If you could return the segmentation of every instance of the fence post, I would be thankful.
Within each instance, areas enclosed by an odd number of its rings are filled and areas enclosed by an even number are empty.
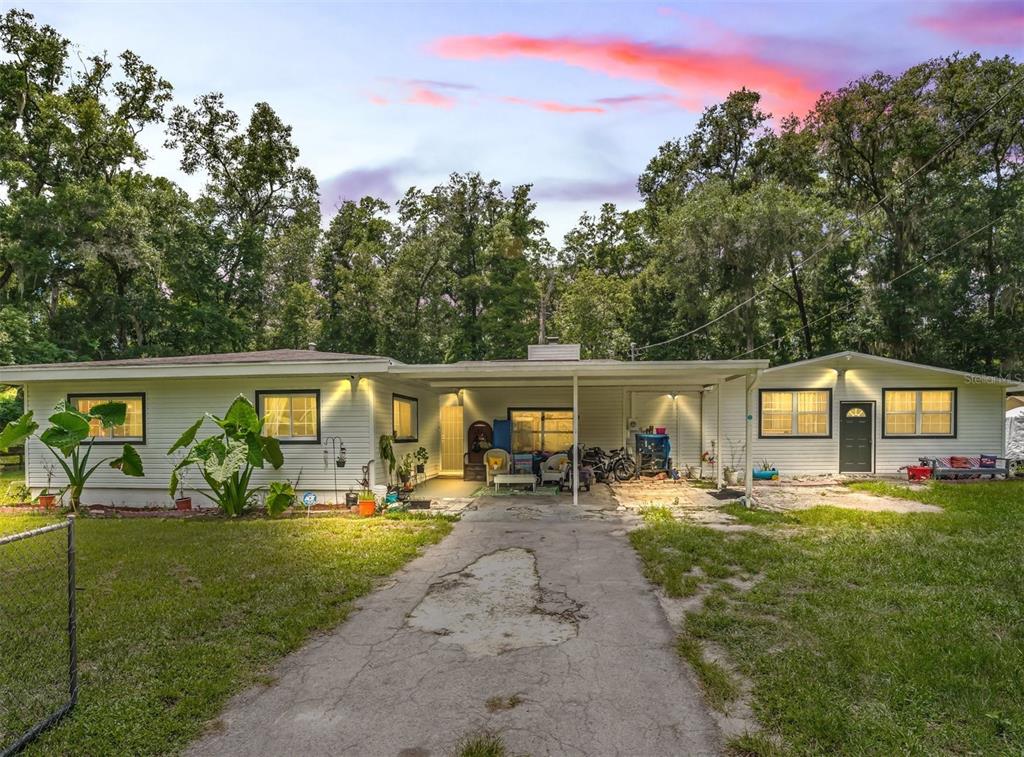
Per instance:
[[[76,522],[74,514],[68,514],[67,545],[68,609],[69,663],[69,685],[70,707],[74,707],[77,702],[78,694],[77,637],[76,574]]]

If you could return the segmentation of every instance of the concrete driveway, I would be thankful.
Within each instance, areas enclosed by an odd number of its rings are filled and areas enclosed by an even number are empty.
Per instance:
[[[691,755],[720,753],[721,737],[692,676],[674,653],[674,635],[624,533],[628,524],[610,501],[575,508],[561,498],[498,497],[478,499],[449,537],[397,573],[391,583],[364,598],[347,622],[280,662],[273,685],[255,688],[233,699],[205,737],[191,747],[192,755],[339,755],[423,757],[453,754],[461,737],[484,728],[501,734],[513,755]]]

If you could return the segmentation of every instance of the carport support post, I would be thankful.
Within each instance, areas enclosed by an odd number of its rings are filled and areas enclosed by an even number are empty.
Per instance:
[[[720,380],[717,385],[716,393],[716,482],[718,491],[724,489],[724,476],[723,472],[724,450],[722,446],[722,399],[724,392],[725,382]]]
[[[745,397],[745,463],[746,467],[745,476],[745,501],[748,508],[753,507],[752,492],[753,477],[752,458],[753,424],[752,407],[752,394],[760,374],[760,369],[755,372],[747,375]]]
[[[573,373],[573,438],[572,461],[573,469],[572,486],[573,504],[578,505],[579,473],[578,446],[578,376]]]

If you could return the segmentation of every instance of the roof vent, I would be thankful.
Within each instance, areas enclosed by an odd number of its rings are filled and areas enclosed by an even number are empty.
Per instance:
[[[580,356],[581,348],[580,344],[549,344],[539,345],[528,345],[528,360],[580,360]]]

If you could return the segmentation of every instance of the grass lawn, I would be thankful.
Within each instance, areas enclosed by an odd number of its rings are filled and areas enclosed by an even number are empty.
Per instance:
[[[712,641],[724,648],[737,668],[753,682],[753,708],[768,732],[781,738],[782,752],[801,754],[1021,754],[1024,746],[1024,480],[976,484],[933,484],[920,492],[885,483],[855,484],[855,488],[941,505],[944,513],[901,514],[869,513],[825,507],[784,515],[739,511],[739,516],[756,530],[729,534],[674,521],[663,511],[649,511],[646,525],[630,535],[650,578],[674,596],[688,596],[703,586],[711,591],[702,611],[689,615],[679,653],[690,659],[696,646]],[[723,669],[698,672],[713,698],[729,697],[736,688],[721,680]],[[756,753],[777,751],[770,739],[747,739],[735,745]],[[752,589],[741,591],[721,579],[760,576]]]
[[[0,506],[8,504],[19,504],[25,502],[27,498],[24,488],[24,483],[25,479],[23,470],[4,470],[0,472]]]
[[[313,631],[331,628],[345,618],[353,600],[369,591],[377,578],[389,574],[414,556],[420,547],[439,541],[452,527],[447,520],[409,517],[363,519],[337,518],[272,520],[152,519],[80,519],[78,525],[79,646],[81,691],[79,704],[71,716],[29,748],[29,754],[165,754],[179,751],[213,718],[230,695],[255,682],[265,681],[272,662],[301,645]],[[4,680],[12,681],[11,651],[25,649],[24,638],[45,638],[23,620],[20,629],[5,612],[36,577],[33,573],[60,542],[35,540],[20,553],[0,553],[0,619],[5,623],[0,642],[0,696]],[[0,534],[21,531],[56,520],[54,516],[20,515],[0,518]],[[20,724],[0,706],[0,747]]]

